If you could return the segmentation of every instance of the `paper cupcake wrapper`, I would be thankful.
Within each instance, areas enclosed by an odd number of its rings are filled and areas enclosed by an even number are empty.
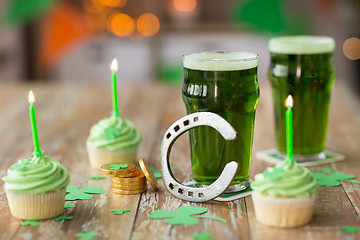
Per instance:
[[[133,148],[124,150],[121,150],[111,151],[105,148],[96,148],[94,144],[88,141],[86,143],[89,158],[91,166],[94,168],[99,168],[103,165],[107,163],[135,163],[136,161],[137,150],[138,148],[137,146]]]
[[[59,215],[63,212],[64,208],[65,199],[66,191],[65,187],[58,192],[51,192],[40,194],[34,194],[14,193],[9,190],[5,190],[8,200],[10,210],[13,216],[19,219],[30,220],[39,220],[44,219],[53,218]]]
[[[311,219],[313,214],[314,204],[316,199],[316,195],[313,195],[307,198],[290,198],[281,197],[277,198],[263,195],[257,192],[253,191],[252,196],[256,217],[258,221],[266,225],[278,227],[294,227],[304,225],[308,223]]]

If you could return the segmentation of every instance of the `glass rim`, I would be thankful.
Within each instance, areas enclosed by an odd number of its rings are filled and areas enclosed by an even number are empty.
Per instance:
[[[217,50],[212,50],[210,51],[203,51],[190,53],[182,55],[182,59],[184,60],[188,60],[196,62],[236,62],[245,61],[243,62],[258,60],[259,56],[259,55],[253,52],[237,51]],[[250,56],[246,57],[242,57],[233,59],[231,58],[226,58],[228,59],[222,58],[202,59],[192,58],[189,56],[202,55],[204,54],[247,54]]]

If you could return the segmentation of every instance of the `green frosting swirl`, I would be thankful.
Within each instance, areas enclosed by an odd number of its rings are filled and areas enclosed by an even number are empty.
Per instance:
[[[48,156],[40,156],[38,157],[34,156],[33,158],[29,158],[20,160],[9,168],[6,176],[1,179],[5,182],[4,188],[11,191],[15,193],[21,193],[34,194],[45,193],[50,191],[59,192],[62,188],[67,186],[70,180],[70,175],[67,169],[56,160]]]
[[[311,173],[307,168],[299,166],[296,162],[285,161],[279,164],[274,167],[269,168],[262,173],[255,176],[255,180],[251,184],[251,188],[256,191],[264,195],[268,195],[274,197],[308,197],[311,195],[316,194],[319,186],[317,182],[314,178]]]
[[[138,146],[141,140],[141,133],[136,129],[134,125],[130,120],[116,116],[112,116],[101,120],[90,129],[90,134],[87,140],[92,143],[98,148],[105,148],[111,151],[120,150],[124,150],[133,148]]]

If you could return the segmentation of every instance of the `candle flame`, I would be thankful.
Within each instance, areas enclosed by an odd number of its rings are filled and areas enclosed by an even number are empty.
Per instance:
[[[29,103],[33,104],[35,102],[35,98],[34,94],[32,90],[29,91],[28,99]]]
[[[286,104],[285,104],[287,108],[292,108],[293,106],[293,99],[291,95],[288,95],[287,99],[286,100]]]
[[[111,71],[117,71],[118,69],[118,63],[116,59],[117,58],[114,58],[111,64]]]

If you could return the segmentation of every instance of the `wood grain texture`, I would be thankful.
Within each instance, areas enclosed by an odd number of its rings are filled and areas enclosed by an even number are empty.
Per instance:
[[[76,239],[76,232],[83,232],[87,229],[98,233],[97,239],[193,239],[191,235],[210,231],[217,239],[360,239],[360,233],[347,234],[339,230],[341,226],[360,226],[360,184],[344,182],[338,187],[321,187],[316,203],[314,216],[310,224],[302,227],[285,229],[268,227],[256,221],[251,197],[225,203],[212,201],[205,203],[191,203],[176,198],[167,192],[160,179],[160,190],[155,192],[148,183],[147,193],[132,195],[119,195],[111,193],[111,181],[109,177],[104,180],[90,180],[89,176],[102,174],[98,170],[90,169],[85,144],[91,126],[104,117],[109,116],[111,109],[111,94],[107,85],[46,85],[5,85],[0,88],[0,176],[5,176],[7,168],[19,159],[30,157],[33,149],[27,99],[28,90],[33,89],[36,95],[36,108],[40,145],[47,155],[54,157],[71,171],[71,184],[79,187],[92,186],[101,186],[106,190],[105,194],[95,195],[91,200],[67,202],[76,205],[74,209],[64,210],[64,214],[75,218],[62,224],[54,220],[45,220],[39,227],[21,226],[21,221],[14,218],[10,213],[1,180],[0,185],[0,239]],[[146,159],[150,165],[160,168],[160,146],[163,135],[169,126],[175,121],[186,114],[181,95],[181,88],[174,86],[161,86],[153,83],[142,85],[125,85],[119,87],[119,106],[122,116],[132,120],[142,133],[143,137],[137,156]],[[331,106],[327,149],[345,154],[347,158],[345,162],[333,163],[322,166],[355,175],[360,181],[360,164],[358,140],[360,136],[360,101],[344,86],[338,81],[334,88]],[[275,147],[271,94],[270,87],[266,84],[261,86],[261,95],[256,116],[253,152]],[[174,226],[166,224],[164,220],[150,220],[149,216],[152,210],[163,210],[176,211],[179,206],[206,207],[209,211],[203,215],[220,217],[228,221],[224,223],[208,219],[199,219],[199,224],[191,226]],[[179,167],[174,176],[181,182],[191,180],[191,170],[188,137],[185,133],[174,144],[171,154],[171,166]],[[264,170],[269,164],[253,157],[251,167],[250,177]],[[109,211],[116,208],[126,208],[132,210],[122,215],[115,215]]]

